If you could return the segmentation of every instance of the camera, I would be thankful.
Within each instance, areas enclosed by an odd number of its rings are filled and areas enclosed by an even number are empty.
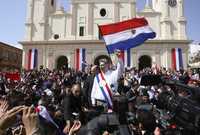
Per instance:
[[[141,85],[149,86],[159,84],[167,85],[171,87],[173,91],[164,91],[159,94],[158,97],[156,104],[156,109],[166,113],[161,115],[164,117],[160,119],[160,115],[156,115],[159,113],[155,113],[156,117],[157,119],[161,120],[160,123],[163,127],[167,128],[166,124],[167,125],[173,124],[173,123],[177,125],[177,127],[182,133],[186,135],[190,134],[197,135],[200,133],[200,116],[199,93],[199,89],[193,88],[179,82],[180,81],[165,79],[164,77],[155,75],[146,75],[142,77],[141,81]],[[188,96],[179,96],[177,92],[179,90],[183,91],[189,94],[186,95]],[[167,119],[162,119],[168,116],[170,117]]]
[[[128,126],[128,121],[129,123],[132,119],[132,115],[128,114],[128,99],[124,96],[117,95],[113,97],[113,108],[114,108],[112,113],[108,113],[102,112],[97,116],[92,119],[83,127],[82,127],[78,133],[78,135],[85,135],[86,133],[87,132],[91,131],[95,134],[93,135],[99,135],[103,133],[103,131],[108,131],[108,132],[113,134],[114,135],[130,135],[131,133],[131,132]]]
[[[186,132],[192,133],[196,135],[196,134],[200,132],[200,107],[198,104],[191,100],[190,99],[177,96],[177,97],[172,94],[168,92],[162,92],[158,97],[158,102],[163,105],[162,106],[161,108],[166,109],[172,114],[173,114],[173,116],[172,118],[174,122],[176,122],[177,125]]]

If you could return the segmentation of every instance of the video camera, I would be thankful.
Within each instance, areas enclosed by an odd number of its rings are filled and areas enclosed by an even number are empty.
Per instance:
[[[86,125],[87,126],[82,127],[78,133],[78,135],[88,135],[86,134],[95,135],[100,135],[104,132],[102,131],[107,131],[113,135],[131,135],[131,131],[130,131],[128,126],[128,122],[134,120],[130,117],[132,117],[132,115],[128,114],[128,99],[124,96],[119,95],[113,97],[113,112],[111,113],[102,112],[100,115],[90,120]]]
[[[200,94],[199,89],[187,86],[188,85],[183,84],[176,80],[169,80],[164,78],[164,77],[156,75],[147,75],[142,77],[141,81],[141,85],[143,85],[147,86],[160,84],[167,85],[171,87],[173,91],[167,91],[163,92],[158,95],[158,100],[156,106],[157,108],[162,110],[163,111],[167,111],[170,117],[168,120],[170,120],[170,122],[175,122],[175,124],[177,124],[179,129],[183,131],[184,134],[191,134],[196,135],[200,133],[200,109],[199,100]],[[181,90],[188,93],[188,97],[182,97],[178,95],[176,90]],[[165,123],[166,125],[166,122],[161,122],[161,124]],[[157,119],[161,119],[159,118],[157,117]]]

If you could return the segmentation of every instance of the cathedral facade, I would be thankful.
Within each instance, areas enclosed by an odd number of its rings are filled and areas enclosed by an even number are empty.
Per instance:
[[[186,69],[188,60],[188,51],[190,42],[186,34],[186,20],[184,14],[184,0],[146,0],[146,4],[143,10],[139,11],[136,10],[136,0],[71,0],[69,11],[65,11],[61,6],[58,6],[57,0],[27,0],[27,16],[25,24],[25,36],[24,40],[19,42],[23,45],[24,54],[23,52],[23,67],[28,69],[30,66],[30,50],[34,49],[37,50],[37,54],[35,68],[37,68],[41,65],[50,69],[59,68],[63,61],[70,67],[75,67],[76,63],[76,50],[82,48],[85,50],[85,61],[88,63],[93,63],[98,56],[103,55],[107,55],[107,51],[104,42],[100,39],[100,35],[98,25],[112,23],[126,20],[137,17],[145,17],[148,21],[150,26],[156,33],[156,38],[147,41],[144,44],[130,50],[131,61],[130,66],[140,68],[151,66],[155,64],[168,68],[172,68],[174,63],[173,59],[172,50],[177,48],[181,50],[182,68]]]

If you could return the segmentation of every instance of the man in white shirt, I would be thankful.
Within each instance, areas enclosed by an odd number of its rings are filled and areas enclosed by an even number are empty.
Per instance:
[[[93,85],[91,93],[91,97],[92,105],[95,106],[96,106],[97,101],[102,101],[108,104],[108,106],[112,107],[112,95],[114,90],[116,91],[118,87],[118,79],[122,76],[124,69],[124,65],[122,60],[120,51],[118,51],[117,50],[116,55],[118,59],[117,68],[114,70],[109,69],[110,65],[110,64],[107,59],[106,61],[105,59],[99,61],[99,69],[100,67],[99,73],[95,76]]]

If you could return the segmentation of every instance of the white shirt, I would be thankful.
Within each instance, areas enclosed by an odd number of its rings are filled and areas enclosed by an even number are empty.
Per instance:
[[[124,65],[122,61],[123,60],[119,60],[117,64],[117,66],[116,70],[108,70],[105,74],[104,72],[104,77],[109,87],[111,86],[111,83],[113,85],[115,90],[117,90],[118,86],[118,80],[121,76],[123,72],[124,68]],[[101,100],[105,101],[105,99],[101,91],[97,80],[95,76],[93,86],[91,93],[91,100],[93,105],[95,105],[95,99]],[[113,92],[111,88],[110,87],[111,92]]]

